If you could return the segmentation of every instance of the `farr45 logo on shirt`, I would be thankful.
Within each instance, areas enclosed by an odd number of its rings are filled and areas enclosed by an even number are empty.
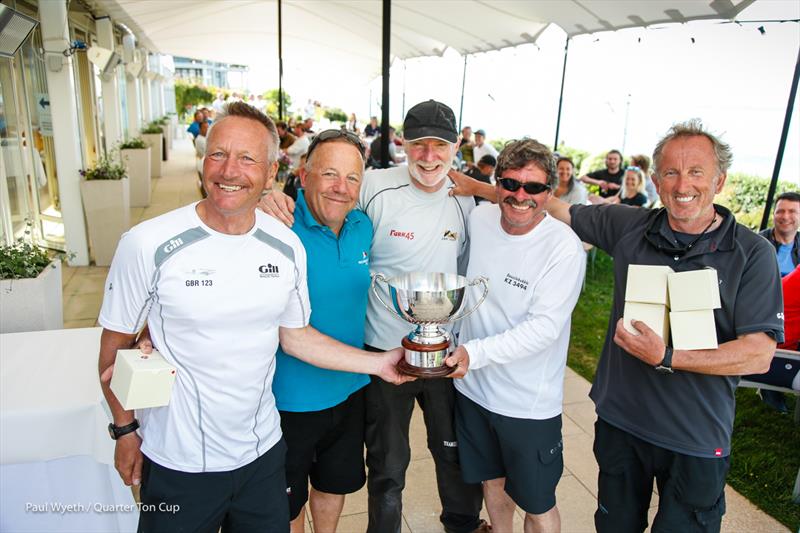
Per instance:
[[[397,237],[404,238],[408,240],[413,240],[414,238],[414,232],[404,231],[400,231],[392,229],[390,229],[389,236],[393,237]]]

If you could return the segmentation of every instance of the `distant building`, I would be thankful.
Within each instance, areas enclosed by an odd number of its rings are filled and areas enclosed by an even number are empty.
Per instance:
[[[202,85],[237,89],[246,86],[248,70],[247,66],[202,60],[175,56],[174,60],[175,68],[175,78],[188,81]]]

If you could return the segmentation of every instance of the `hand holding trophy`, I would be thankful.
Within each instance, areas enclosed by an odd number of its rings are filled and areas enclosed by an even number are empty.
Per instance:
[[[405,354],[396,367],[402,373],[421,378],[435,378],[447,376],[456,368],[447,366],[444,362],[452,350],[452,336],[442,326],[466,317],[477,309],[485,299],[488,293],[488,280],[481,276],[469,282],[464,276],[444,273],[411,273],[386,279],[382,273],[373,274],[371,287],[379,302],[390,312],[406,322],[416,325],[416,329],[401,340]],[[474,307],[466,312],[462,310],[467,287],[480,285],[484,287],[483,293]],[[376,286],[379,281],[387,285],[392,306],[391,307],[381,298]]]

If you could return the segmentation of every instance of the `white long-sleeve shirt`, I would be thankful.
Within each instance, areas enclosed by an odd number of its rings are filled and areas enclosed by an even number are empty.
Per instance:
[[[508,235],[500,226],[500,207],[486,204],[478,207],[471,214],[469,224],[471,239],[468,279],[483,275],[489,279],[489,293],[484,303],[462,323],[460,338],[470,356],[469,371],[463,380],[456,380],[456,388],[463,394],[490,411],[510,417],[530,419],[547,419],[562,413],[563,379],[569,340],[571,315],[580,293],[585,271],[585,254],[580,241],[568,226],[547,215],[530,233],[519,236]],[[469,291],[468,305],[474,305],[475,291]]]

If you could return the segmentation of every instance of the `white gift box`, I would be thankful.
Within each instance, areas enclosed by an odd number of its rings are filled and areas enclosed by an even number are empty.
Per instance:
[[[669,315],[666,305],[635,302],[625,302],[623,323],[626,330],[635,335],[641,334],[631,325],[631,320],[636,320],[644,322],[649,327],[655,331],[662,339],[666,343],[669,333]]]
[[[118,400],[126,410],[141,409],[168,405],[176,373],[176,368],[168,363],[159,352],[154,350],[151,354],[144,354],[139,349],[118,350],[110,387]]]
[[[710,268],[703,269],[669,274],[668,279],[670,306],[671,311],[676,312],[717,309],[721,307],[717,270]]]
[[[717,349],[718,345],[715,326],[714,311],[710,308],[701,310],[670,312],[671,331],[673,348],[677,350]]]
[[[639,265],[631,264],[628,268],[625,298],[625,302],[635,302],[670,306],[668,287],[668,275],[673,273],[672,269],[666,266],[646,265]]]

